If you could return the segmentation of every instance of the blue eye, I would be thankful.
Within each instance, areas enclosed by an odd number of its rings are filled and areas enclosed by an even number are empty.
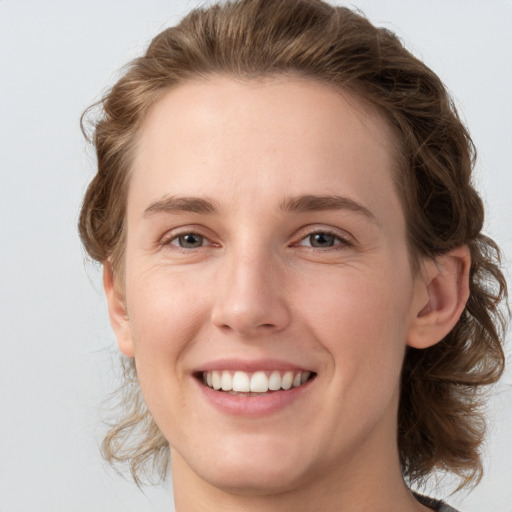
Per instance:
[[[195,233],[185,233],[174,238],[170,243],[173,245],[183,248],[191,249],[198,248],[204,245],[205,241],[205,237],[199,234]]]
[[[302,239],[299,245],[308,247],[319,248],[327,248],[334,247],[340,245],[347,245],[348,241],[345,240],[340,237],[328,232],[316,232],[309,235]]]
[[[332,247],[335,243],[337,237],[331,234],[325,233],[316,233],[308,236],[311,247]]]

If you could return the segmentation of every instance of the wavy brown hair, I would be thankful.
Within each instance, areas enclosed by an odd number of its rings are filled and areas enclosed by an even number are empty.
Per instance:
[[[99,262],[111,261],[118,276],[122,274],[126,196],[135,138],[148,110],[171,88],[190,79],[218,74],[247,78],[290,74],[325,83],[363,98],[385,117],[394,132],[399,154],[397,158],[396,186],[404,208],[411,259],[416,266],[421,257],[435,258],[465,243],[471,252],[470,297],[457,325],[440,343],[423,350],[408,348],[404,361],[398,425],[398,445],[403,474],[410,482],[420,481],[437,469],[451,471],[461,477],[462,486],[479,480],[482,470],[479,452],[485,428],[482,410],[486,386],[497,381],[505,365],[502,341],[504,336],[506,285],[500,266],[500,254],[497,245],[482,233],[484,214],[482,202],[471,182],[476,150],[441,80],[424,64],[407,51],[393,32],[373,26],[364,16],[346,8],[332,6],[320,0],[240,0],[194,10],[177,25],[155,36],[143,57],[134,60],[99,104],[100,112],[92,126],[92,140],[96,148],[98,170],[85,195],[79,223],[81,238],[90,256]],[[153,421],[141,396],[132,359],[124,364],[126,384],[119,394],[125,416],[114,423],[102,446],[107,461],[128,463],[137,483],[148,465],[164,476],[168,459],[168,444]],[[85,112],[87,119],[94,109]]]

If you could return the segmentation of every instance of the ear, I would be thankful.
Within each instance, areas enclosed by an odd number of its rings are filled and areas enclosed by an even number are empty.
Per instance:
[[[103,264],[103,284],[108,306],[110,322],[116,337],[120,351],[128,357],[134,357],[134,352],[129,319],[127,312],[124,292],[119,291],[114,275],[111,263],[108,261]]]
[[[469,250],[467,246],[461,246],[435,259],[424,262],[424,267],[416,287],[413,300],[412,320],[408,331],[407,344],[412,347],[420,349],[429,347],[440,341],[451,331],[458,321],[464,309],[469,296],[469,273],[471,261]]]

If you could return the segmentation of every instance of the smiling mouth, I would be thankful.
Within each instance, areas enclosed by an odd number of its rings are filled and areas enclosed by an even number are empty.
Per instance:
[[[317,375],[313,372],[303,370],[295,371],[259,371],[253,372],[222,370],[217,370],[213,371],[198,372],[197,377],[204,385],[213,390],[226,393],[247,396],[259,396],[273,392],[292,389],[302,386],[314,378]]]

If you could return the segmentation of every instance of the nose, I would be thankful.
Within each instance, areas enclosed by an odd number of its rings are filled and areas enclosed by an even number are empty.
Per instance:
[[[281,331],[287,327],[290,321],[290,312],[287,305],[285,289],[283,285],[282,270],[272,256],[264,251],[247,251],[243,253],[234,253],[224,261],[217,280],[218,285],[211,317],[214,325],[226,332],[233,332],[244,338],[252,338]]]

